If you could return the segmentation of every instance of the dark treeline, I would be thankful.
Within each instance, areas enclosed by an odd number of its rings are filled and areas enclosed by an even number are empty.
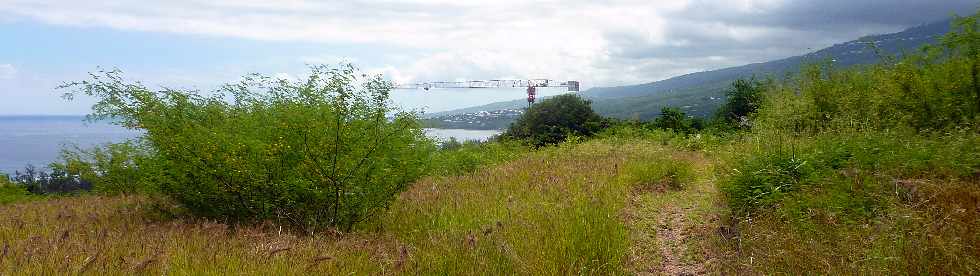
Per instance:
[[[70,173],[56,168],[50,171],[46,171],[38,168],[32,165],[27,165],[22,171],[18,170],[11,176],[5,175],[0,175],[1,181],[6,181],[20,186],[30,193],[42,195],[45,194],[55,194],[70,193],[84,191],[90,191],[93,186],[91,182],[83,178],[79,175]]]

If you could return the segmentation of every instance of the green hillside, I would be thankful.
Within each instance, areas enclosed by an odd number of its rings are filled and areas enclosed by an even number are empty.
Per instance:
[[[711,114],[724,99],[724,92],[733,80],[755,76],[762,78],[770,77],[780,79],[799,71],[802,64],[832,60],[836,66],[845,67],[878,62],[881,55],[900,56],[903,52],[915,49],[927,44],[935,43],[937,38],[949,31],[951,20],[914,27],[898,33],[870,36],[839,44],[804,55],[778,60],[722,69],[688,74],[660,81],[636,85],[613,87],[596,87],[580,93],[582,97],[592,100],[594,108],[602,115],[618,118],[648,120],[657,116],[662,106],[677,106],[692,116],[705,116]],[[526,106],[526,100],[514,100],[436,113],[427,115],[432,126],[443,126],[438,123],[449,116],[488,111],[522,108]],[[495,118],[494,123],[478,125],[454,124],[449,127],[479,129],[496,128],[506,125],[516,117],[507,119]]]

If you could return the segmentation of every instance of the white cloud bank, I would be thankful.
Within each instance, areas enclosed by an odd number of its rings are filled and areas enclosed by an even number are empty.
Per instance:
[[[557,1],[498,0],[494,1],[432,0],[364,0],[358,1],[266,0],[176,0],[162,1],[116,0],[92,1],[55,0],[0,0],[0,13],[58,25],[107,27],[116,29],[245,38],[259,40],[366,44],[383,45],[412,53],[400,61],[392,61],[375,69],[400,81],[470,79],[514,77],[569,79],[582,80],[587,85],[616,85],[651,81],[690,72],[761,61],[802,53],[808,48],[820,47],[875,32],[894,31],[908,26],[927,22],[974,4],[965,0],[949,0],[939,5],[933,0],[857,1],[843,0],[814,1],[762,0],[625,0],[597,1],[579,0]],[[868,16],[896,6],[908,8],[910,15]],[[404,53],[364,53],[368,55],[398,56]]]
[[[13,79],[17,73],[17,69],[11,64],[0,64],[0,80],[6,80]]]

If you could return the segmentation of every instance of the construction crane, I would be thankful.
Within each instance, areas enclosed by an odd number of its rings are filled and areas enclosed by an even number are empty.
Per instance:
[[[547,79],[528,79],[526,80],[485,80],[463,81],[441,82],[430,82],[406,84],[396,84],[395,89],[423,89],[427,91],[433,88],[454,88],[458,89],[481,88],[526,88],[528,96],[527,100],[529,105],[533,104],[536,99],[536,91],[538,87],[566,87],[568,91],[575,92],[579,91],[579,81],[558,81]]]

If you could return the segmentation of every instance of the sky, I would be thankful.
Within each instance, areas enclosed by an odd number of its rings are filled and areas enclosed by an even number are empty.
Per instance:
[[[206,90],[234,81],[251,72],[286,78],[302,76],[310,64],[352,63],[362,70],[401,83],[432,81],[544,78],[581,81],[583,88],[644,83],[689,73],[766,61],[798,55],[866,35],[888,33],[944,19],[954,14],[967,15],[976,12],[980,5],[976,0],[605,0],[505,0],[483,1],[449,0],[361,0],[339,1],[290,0],[172,0],[164,1],[112,0],[90,1],[64,0],[0,0],[0,115],[50,114],[71,115],[88,113],[92,99],[62,100],[56,87],[63,82],[85,80],[88,72],[104,68],[122,70],[127,78],[150,86]],[[396,94],[395,100],[409,107],[435,112],[521,97],[522,91],[496,92],[492,95],[461,91],[456,97],[453,93],[417,97],[407,91]]]

